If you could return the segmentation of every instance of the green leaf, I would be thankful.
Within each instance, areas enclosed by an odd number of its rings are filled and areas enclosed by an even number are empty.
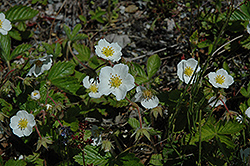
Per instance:
[[[92,164],[93,162],[93,165],[104,166],[108,161],[108,160],[111,156],[112,155],[108,152],[103,154],[99,152],[98,148],[90,145],[86,145],[86,147],[84,149],[85,157],[84,155],[86,163],[87,164]]]
[[[75,44],[74,42],[73,47],[79,54],[76,55],[79,60],[82,61],[88,61],[90,57],[91,52],[89,48],[89,47],[86,46],[82,44]]]
[[[19,31],[25,31],[27,27],[24,21],[22,21],[18,23],[17,28]]]
[[[11,41],[9,36],[8,35],[4,35],[0,34],[0,54],[6,62],[10,61],[10,55]]]
[[[115,162],[117,165],[126,166],[144,166],[142,165],[144,164],[140,163],[140,159],[134,156],[136,155],[134,153],[130,153],[126,152],[121,154],[117,157],[117,158]]]
[[[235,145],[231,138],[225,135],[220,135],[219,133],[218,137],[219,137],[221,142],[227,144],[225,145],[229,148],[233,148],[231,149],[235,148]]]
[[[21,34],[19,33],[20,32],[14,29],[13,29],[7,33],[14,39],[20,41],[22,40]]]
[[[248,38],[242,41],[240,41],[240,43],[242,46],[243,47],[247,49],[250,49],[250,35]]]
[[[77,24],[74,28],[71,35],[73,37],[75,37],[79,31],[82,27],[81,24]]]
[[[45,51],[49,54],[53,54],[54,53],[52,45],[48,44],[49,43],[42,42],[42,44],[45,48],[47,51]]]
[[[233,121],[229,121],[227,122],[224,124],[225,123],[221,123],[221,125],[218,130],[218,134],[234,134],[242,130],[244,126],[244,125],[237,122],[238,121],[231,122]]]
[[[250,84],[248,84],[248,86],[247,91],[243,86],[240,91],[243,96],[247,98],[249,98],[250,96]]]
[[[151,156],[150,163],[151,164],[155,166],[162,166],[163,164],[161,160],[162,160],[162,154],[154,154]]]
[[[50,72],[48,76],[49,81],[50,80],[54,80],[58,78],[67,76],[71,74],[73,74],[75,66],[70,62],[64,62],[58,61],[58,62],[54,64],[50,70]]]
[[[19,55],[30,49],[32,46],[31,44],[20,44],[22,45],[18,45],[12,52],[10,56],[10,60],[11,60],[15,58]]]
[[[153,55],[148,58],[147,65],[148,78],[150,79],[155,73],[159,70],[161,63],[160,57],[156,54],[154,55]]]
[[[82,23],[85,24],[87,23],[87,21],[86,17],[82,16],[84,15],[79,15],[79,19],[84,22]]]
[[[140,124],[138,120],[134,118],[129,118],[128,122],[133,129],[136,129],[140,127]]]
[[[6,113],[11,111],[12,109],[12,105],[4,100],[5,99],[0,98],[0,108],[1,112]]]
[[[23,160],[15,160],[12,159],[8,160],[5,164],[5,166],[25,166],[28,164]]]
[[[76,91],[82,86],[80,86],[78,81],[75,77],[71,77],[69,76],[67,77],[59,77],[51,80],[51,83],[64,91],[69,93],[76,94]]]
[[[35,10],[30,7],[20,5],[18,6],[14,6],[9,9],[5,14],[6,18],[7,19],[13,23],[16,22],[21,21],[25,21],[30,19],[36,16],[39,12],[38,10]]]
[[[53,55],[55,56],[53,57],[58,57],[61,53],[61,44],[57,43],[56,43],[55,47],[55,51]]]
[[[71,38],[71,31],[69,27],[65,24],[64,23],[63,27],[68,39],[71,40],[72,36]]]
[[[133,69],[136,73],[138,75],[145,78],[147,77],[146,73],[142,67],[138,64],[136,63],[132,63],[132,67],[131,65],[132,71]]]
[[[72,42],[79,40],[82,40],[88,38],[88,35],[81,33],[82,34],[78,34],[71,39]]]

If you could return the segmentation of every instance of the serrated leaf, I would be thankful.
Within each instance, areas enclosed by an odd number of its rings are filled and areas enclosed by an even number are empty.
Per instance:
[[[162,154],[154,154],[151,156],[150,163],[151,164],[155,166],[162,166],[163,164],[161,160],[162,160]]]
[[[64,23],[63,27],[68,39],[71,40],[71,31],[69,27],[65,24]]]
[[[20,22],[19,22],[17,26],[17,28],[19,31],[23,31],[24,32],[25,31],[27,27],[24,21]]]
[[[50,80],[53,80],[58,78],[67,76],[73,73],[74,71],[75,66],[70,62],[63,62],[59,61],[53,65],[48,76],[49,81]]]
[[[7,33],[14,39],[19,41],[23,40],[22,39],[21,35],[17,30],[13,29]]]
[[[12,159],[8,160],[5,164],[5,166],[25,166],[28,164],[23,160],[15,160]]]
[[[6,62],[10,60],[10,53],[11,41],[9,36],[8,35],[4,35],[0,34],[0,54]]]
[[[138,75],[145,78],[147,77],[146,73],[142,67],[138,64],[136,63],[131,63],[133,64],[132,67],[133,69],[136,73]]]
[[[102,155],[101,154],[98,149],[98,148],[93,146],[87,145],[86,146],[84,149],[85,157],[84,155],[86,163],[87,164],[92,164],[93,162],[93,165],[98,165],[102,166],[107,165],[105,164],[109,161],[108,160],[111,156],[112,155],[108,152]]]
[[[248,38],[240,42],[240,43],[242,46],[243,47],[247,49],[250,49],[250,35]]]
[[[128,153],[126,152],[121,154],[117,157],[115,158],[117,158],[115,162],[117,165],[128,166],[143,166],[143,164],[141,163],[139,158],[135,157],[135,154],[133,153]]]
[[[136,83],[141,85],[142,84],[147,82],[150,80],[146,77],[142,77],[138,76],[135,78],[135,81]]]
[[[247,91],[243,86],[240,91],[243,96],[247,98],[249,98],[250,96],[250,84],[247,89]]]
[[[6,113],[6,112],[10,112],[12,109],[12,105],[4,100],[5,99],[0,98],[0,105],[1,107],[0,108],[1,112]]]
[[[87,20],[85,16],[81,15],[79,15],[79,19],[84,22],[82,23],[85,24],[87,23]]]
[[[70,93],[75,94],[77,90],[81,87],[79,84],[78,80],[74,77],[69,77],[70,76],[66,77],[59,77],[55,79],[53,79],[52,78],[51,83],[59,88],[64,91]]]
[[[138,120],[134,118],[129,118],[128,122],[133,129],[136,129],[140,127],[140,124]]]
[[[15,58],[19,55],[30,49],[32,46],[31,44],[20,44],[22,45],[18,45],[12,52],[10,56],[10,60],[11,60]]]
[[[57,43],[56,42],[55,48],[54,57],[58,57],[61,53],[61,44]]]
[[[78,34],[71,39],[72,42],[79,40],[82,40],[88,38],[88,35],[87,35],[83,33],[79,34]]]
[[[142,133],[145,137],[146,135],[146,138],[150,141],[151,141],[150,136],[150,134],[147,130],[147,129],[142,128]]]
[[[16,22],[21,21],[25,21],[30,19],[36,16],[39,12],[40,11],[35,10],[30,7],[20,5],[18,6],[14,6],[9,9],[5,14],[6,18],[7,19],[13,23]]]
[[[54,53],[52,45],[48,44],[49,43],[42,42],[42,44],[45,48],[47,51],[45,51],[49,54],[53,54]]]
[[[234,134],[242,130],[244,126],[244,125],[239,123],[235,121],[236,122],[229,121],[224,124],[223,122],[222,124],[219,128],[218,130],[218,134]]]
[[[229,148],[235,148],[235,145],[231,138],[225,135],[220,135],[219,133],[218,137],[219,137],[221,142],[227,144],[225,145]]]
[[[81,44],[75,44],[74,42],[73,46],[74,50],[75,48],[76,50],[79,54],[76,55],[79,60],[82,61],[88,61],[90,57],[91,52],[89,48],[89,47],[86,46]]]
[[[153,55],[148,58],[147,65],[147,70],[149,80],[159,69],[161,64],[161,62],[160,57],[156,54],[154,55]]]
[[[74,28],[71,35],[73,37],[75,37],[79,31],[82,27],[81,24],[77,24]]]

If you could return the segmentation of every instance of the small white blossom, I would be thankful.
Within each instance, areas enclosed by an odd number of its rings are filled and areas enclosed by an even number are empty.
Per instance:
[[[29,136],[32,132],[33,128],[36,124],[35,120],[33,115],[28,113],[28,112],[24,110],[19,110],[16,115],[12,117],[11,116],[10,122],[10,126],[12,129],[14,134],[18,136],[18,137]]]
[[[36,60],[32,60],[31,63],[35,65],[32,67],[27,75],[28,76],[32,76],[33,73],[35,77],[37,77],[43,73],[45,71],[50,69],[52,65],[52,61],[53,63],[52,59],[53,55],[45,55],[45,56]]]
[[[52,105],[48,104],[45,105],[46,109],[47,110],[48,110],[52,109]]]
[[[216,100],[216,96],[212,96],[208,101],[209,105],[212,107],[218,107],[220,105],[224,105],[223,102],[226,103],[226,97],[225,96],[221,96],[217,99]]]
[[[242,123],[243,121],[243,117],[240,115],[239,114],[236,118],[237,122]]]
[[[8,30],[9,32],[12,28],[11,22],[9,20],[5,19],[5,15],[2,13],[0,13],[0,33],[3,35],[7,35],[8,34]]]
[[[141,105],[147,109],[151,109],[157,107],[159,103],[159,99],[155,96],[151,90],[144,88],[146,87],[139,86],[135,88],[137,93],[135,95],[135,102],[141,102]]]
[[[245,111],[245,113],[249,119],[250,117],[250,107],[246,109],[248,110]]]
[[[196,65],[198,65],[198,61],[194,60],[196,59],[191,58],[187,60],[182,60],[178,63],[177,68],[177,75],[181,81],[186,83],[187,84],[188,84],[190,80],[190,84],[194,83],[196,78],[194,77],[196,76],[193,76],[195,69],[196,69],[196,73],[200,71],[200,67],[198,66]],[[197,69],[195,68],[197,67]],[[192,77],[192,81],[191,79]]]
[[[102,58],[107,60],[111,60],[113,62],[118,62],[121,58],[122,54],[121,49],[122,49],[119,45],[118,43],[111,43],[111,44],[104,39],[100,39],[102,40],[99,40],[98,45],[95,46],[95,51],[98,56]]]
[[[34,90],[31,94],[31,99],[35,100],[39,100],[40,98],[40,92],[38,90]]]
[[[135,84],[134,83],[134,77],[130,74],[128,72],[129,69],[127,65],[121,64],[115,64],[113,68],[108,66],[104,67],[100,70],[99,81],[100,79],[99,90],[99,91],[101,94],[108,95],[111,93],[115,95],[117,100],[119,101],[125,98],[127,91],[129,91],[134,88]]]
[[[93,79],[94,78],[89,79],[89,76],[86,76],[83,80],[83,86],[88,89],[90,90],[89,96],[93,98],[99,98],[103,95],[99,92],[98,88],[99,90],[99,83]]]
[[[92,139],[93,143],[92,141],[91,145],[96,146],[98,146],[102,144],[102,141],[101,132],[98,127],[99,126],[93,125],[91,129],[91,133],[93,137]]]
[[[231,85],[233,84],[234,80],[232,76],[228,74],[228,72],[227,71],[223,69],[220,69],[215,72],[211,72],[208,74],[209,82],[216,88],[227,88]]]

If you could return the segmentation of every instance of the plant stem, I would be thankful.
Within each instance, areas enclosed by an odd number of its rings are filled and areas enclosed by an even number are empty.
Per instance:
[[[222,99],[219,99],[223,104],[226,109],[229,114],[230,112],[226,105]]]
[[[36,125],[35,124],[35,128],[41,140],[42,140],[42,137]]]
[[[200,108],[199,115],[199,157],[198,166],[201,166],[201,141],[202,143],[201,138],[201,117],[202,111]]]
[[[131,104],[137,108],[139,119],[140,124],[140,128],[142,128],[142,120],[139,108],[139,106],[130,100],[126,97],[124,98],[131,103]]]

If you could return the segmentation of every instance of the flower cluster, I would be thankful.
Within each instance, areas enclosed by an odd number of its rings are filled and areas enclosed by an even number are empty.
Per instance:
[[[112,67],[108,66],[104,67],[100,70],[99,81],[101,82],[95,81],[92,77],[89,81],[89,76],[87,76],[83,79],[83,83],[84,87],[89,89],[91,91],[89,94],[90,97],[98,98],[103,95],[107,95],[111,94],[111,93],[115,95],[117,100],[119,101],[125,98],[127,91],[129,91],[134,88],[135,84],[134,83],[134,77],[130,74],[128,72],[129,69],[127,65],[121,64],[117,64]]]
[[[177,75],[181,81],[185,82],[186,84],[190,83],[191,84],[195,82],[196,80],[196,76],[193,75],[200,71],[200,67],[198,65],[198,61],[192,58],[189,59],[180,61],[177,66]],[[215,72],[211,72],[208,74],[209,82],[216,88],[227,88],[231,85],[233,84],[234,80],[232,76],[228,74],[226,70],[222,69],[220,69]]]

